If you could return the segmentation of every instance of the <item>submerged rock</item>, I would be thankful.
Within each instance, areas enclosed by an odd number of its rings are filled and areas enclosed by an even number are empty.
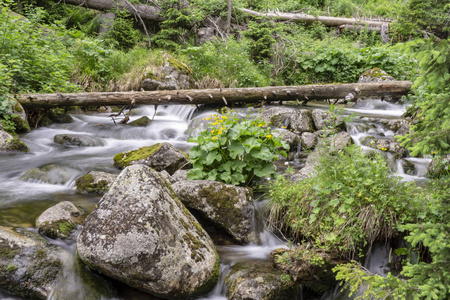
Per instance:
[[[168,143],[159,143],[151,146],[139,148],[139,149],[117,154],[114,157],[114,165],[121,169],[133,164],[141,164],[146,165],[158,171],[166,170],[170,174],[172,174],[179,169],[189,163],[188,156],[184,153],[176,149],[175,147]]]
[[[224,281],[227,287],[226,297],[230,300],[288,300],[295,299],[294,295],[293,282],[289,276],[281,271],[274,268],[270,262],[260,261],[251,261],[249,262],[240,262],[231,267],[231,271]]]
[[[34,299],[47,299],[51,292],[60,271],[61,262],[56,253],[56,248],[47,243],[39,234],[22,229],[16,229],[4,227],[0,227],[0,287],[11,293],[22,297]]]
[[[54,136],[54,142],[65,146],[91,147],[98,146],[102,146],[104,145],[103,141],[99,138],[86,135],[74,134],[58,134]]]
[[[2,130],[0,130],[0,152],[15,151],[25,152],[29,152],[29,149],[27,145],[21,141],[16,137],[14,137],[10,134]]]
[[[65,167],[61,167],[57,165],[51,165],[47,165],[37,168],[30,169],[25,172],[20,178],[20,180],[27,181],[39,181],[44,183],[55,184],[63,184],[72,178],[74,172],[72,169]]]
[[[82,224],[84,219],[83,215],[83,211],[72,203],[68,201],[63,201],[54,206],[53,206],[46,210],[37,218],[36,223],[36,227],[40,233],[51,238],[68,238],[73,230],[77,228],[77,224]]]
[[[108,191],[108,190],[118,175],[109,173],[97,171],[89,171],[88,173],[78,178],[75,182],[75,184],[77,191],[87,194],[103,194]]]
[[[255,210],[253,203],[252,190],[248,188],[235,186],[214,181],[202,180],[194,180],[192,181],[180,181],[173,184],[173,188],[187,208],[198,211],[208,220],[224,230],[240,243],[259,242],[258,236],[255,232]]]
[[[165,298],[186,299],[209,291],[217,284],[219,269],[219,260],[212,241],[196,220],[183,205],[167,181],[155,171],[145,165],[133,165],[124,169],[110,189],[99,202],[98,206],[87,219],[77,241],[77,248],[80,258],[91,267],[105,274],[140,290]]]

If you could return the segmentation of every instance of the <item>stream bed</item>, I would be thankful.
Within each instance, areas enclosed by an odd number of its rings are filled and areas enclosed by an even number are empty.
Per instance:
[[[76,179],[92,170],[114,173],[120,173],[113,165],[113,156],[118,153],[162,142],[170,143],[180,150],[188,152],[191,146],[187,141],[187,132],[189,123],[192,119],[215,113],[215,111],[198,113],[195,105],[159,107],[156,112],[153,106],[146,106],[135,109],[130,121],[146,116],[153,119],[147,127],[136,127],[115,125],[107,113],[70,114],[75,122],[66,124],[56,124],[36,129],[19,137],[32,149],[29,153],[0,153],[0,226],[20,227],[35,231],[35,220],[44,210],[62,201],[69,201],[84,208],[88,212],[92,211],[101,197],[76,193],[74,187]],[[217,246],[221,262],[221,276],[218,284],[212,292],[200,299],[226,299],[225,294],[224,278],[232,265],[239,261],[258,260],[267,260],[272,249],[286,246],[283,242],[266,230],[261,231],[261,244],[241,246]],[[368,136],[391,137],[394,133],[375,122],[365,121],[364,116],[371,120],[374,116],[385,118],[399,118],[405,110],[405,106],[392,104],[378,100],[374,100],[358,107],[348,109],[348,113],[357,112],[361,117],[349,124],[347,129],[356,144],[361,145],[361,141]],[[67,292],[71,299],[86,299],[84,282],[80,278],[80,268],[76,262],[76,249],[74,240],[47,239],[52,243],[63,248],[64,278],[55,289]],[[388,160],[394,175],[400,176],[405,180],[425,180],[426,165],[430,162],[425,159],[406,158],[416,169],[406,174],[400,162],[388,155]],[[57,134],[79,134],[88,135],[95,139],[98,146],[92,147],[67,147],[54,143],[53,138]],[[55,164],[59,171],[54,176],[54,183],[50,184],[37,181],[27,181],[19,180],[26,170]],[[106,295],[102,299],[121,299],[125,300],[160,299],[114,282],[108,282],[105,286],[115,286],[113,295]],[[366,264],[371,272],[382,274],[386,250],[374,248],[375,253],[371,256],[371,261]],[[349,299],[336,289],[325,294],[321,299]],[[17,300],[23,299],[0,290],[0,299]],[[313,103],[308,107],[327,109],[322,103]],[[296,299],[304,299],[300,288]],[[263,203],[257,203],[257,210],[263,210]],[[259,228],[265,227],[261,219]],[[49,299],[58,299],[55,295]]]

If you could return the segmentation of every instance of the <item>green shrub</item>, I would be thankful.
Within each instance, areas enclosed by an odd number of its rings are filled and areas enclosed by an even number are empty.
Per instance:
[[[287,156],[286,152],[283,149],[287,150],[289,146],[284,142],[272,136],[271,131],[264,122],[258,119],[245,118],[241,119],[232,112],[228,112],[221,116],[215,115],[205,118],[208,122],[208,129],[204,131],[197,137],[190,137],[187,142],[194,142],[199,144],[191,148],[189,157],[193,167],[188,173],[188,178],[192,180],[199,179],[215,180],[234,185],[250,185],[259,178],[268,177],[274,177],[276,173],[274,168],[273,161],[278,159],[280,155]]]
[[[138,44],[142,39],[141,34],[139,30],[134,28],[134,23],[132,18],[127,12],[123,11],[116,11],[116,16],[114,20],[111,28],[103,37],[105,40],[105,44],[121,50],[128,50],[132,48]]]
[[[396,234],[397,224],[402,223],[414,217],[414,204],[411,200],[412,187],[390,176],[390,171],[383,157],[379,154],[373,153],[369,158],[356,146],[351,146],[334,155],[329,153],[326,149],[313,155],[317,161],[314,175],[304,181],[290,182],[283,178],[278,178],[271,187],[268,196],[269,221],[274,226],[285,231],[297,241],[309,241],[317,246],[337,251],[346,257],[352,257],[356,254],[361,255],[364,249],[370,248],[375,241],[385,241],[390,239]]]

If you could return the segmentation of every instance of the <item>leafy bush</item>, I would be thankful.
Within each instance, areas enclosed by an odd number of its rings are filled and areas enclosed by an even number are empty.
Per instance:
[[[134,24],[133,19],[129,18],[131,17],[127,12],[123,11],[116,11],[116,17],[115,17],[111,28],[104,36],[105,42],[107,45],[111,45],[118,49],[123,50],[127,50],[132,48],[138,44],[142,40],[142,36],[139,30],[134,28]]]
[[[198,137],[190,137],[187,142],[194,142],[198,144],[190,149],[190,158],[193,168],[188,173],[188,179],[204,179],[220,181],[230,184],[237,185],[250,185],[256,180],[263,177],[272,177],[276,174],[273,161],[278,159],[280,154],[287,157],[286,153],[283,149],[287,150],[289,146],[284,142],[272,136],[271,131],[264,122],[258,119],[251,119],[247,114],[247,118],[242,119],[232,112],[228,112],[221,116],[215,115],[205,118],[205,121],[209,121],[207,130],[203,131]]]
[[[397,224],[402,223],[414,217],[413,211],[415,203],[411,201],[411,187],[390,176],[390,172],[383,157],[375,153],[369,158],[356,146],[351,146],[333,156],[326,150],[317,154],[312,153],[317,161],[314,175],[306,180],[292,183],[283,178],[277,179],[271,187],[268,194],[269,198],[268,208],[270,213],[268,218],[272,225],[288,233],[297,241],[310,241],[318,247],[334,250],[348,257],[362,254],[363,249],[370,248],[375,241],[390,240],[396,233]]]

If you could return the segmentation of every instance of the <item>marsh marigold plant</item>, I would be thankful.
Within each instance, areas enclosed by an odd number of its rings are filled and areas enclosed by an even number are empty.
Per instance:
[[[280,155],[287,156],[286,151],[290,148],[285,142],[271,135],[271,129],[260,119],[252,119],[248,114],[246,118],[240,118],[232,111],[228,111],[224,109],[221,114],[216,114],[203,119],[209,122],[206,130],[200,133],[198,137],[190,137],[187,142],[193,142],[198,144],[190,150],[190,160],[193,167],[188,173],[188,178],[192,180],[201,179],[213,180],[235,185],[251,185],[254,181],[264,177],[274,177],[276,173],[274,168],[273,161],[278,159]]]

